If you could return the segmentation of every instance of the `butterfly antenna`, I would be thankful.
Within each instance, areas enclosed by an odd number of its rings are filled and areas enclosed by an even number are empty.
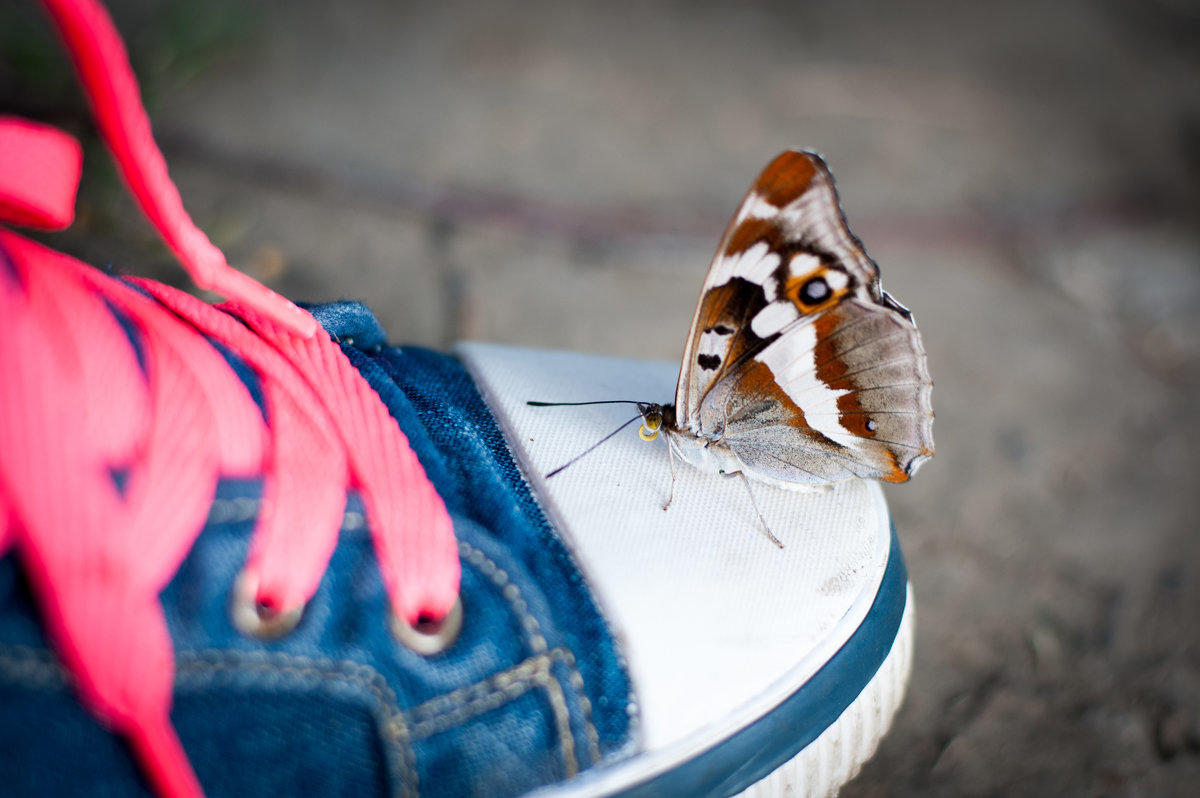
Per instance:
[[[527,401],[527,406],[542,407],[573,406],[622,403],[641,405],[645,403],[634,400],[597,400],[595,401],[569,402],[555,402]]]
[[[588,454],[613,437],[622,430],[636,421],[643,418],[639,415],[625,422],[612,432],[561,466],[546,474],[546,479],[553,477]]]
[[[773,534],[760,509],[750,485],[749,481],[744,472],[739,471],[738,474],[741,478],[749,494],[751,501],[763,527],[763,530],[767,537],[780,549],[784,548],[784,544]]]

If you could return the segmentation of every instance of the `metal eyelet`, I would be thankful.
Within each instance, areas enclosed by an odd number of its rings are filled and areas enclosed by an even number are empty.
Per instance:
[[[460,597],[444,618],[439,621],[421,619],[414,625],[402,619],[393,612],[389,613],[389,626],[392,633],[401,644],[416,653],[427,657],[436,655],[444,651],[454,643],[461,631],[463,620],[463,609]]]
[[[235,581],[230,610],[232,622],[235,628],[243,634],[263,640],[273,640],[285,636],[297,626],[303,614],[304,606],[282,613],[260,604],[256,600],[258,583],[243,570]]]

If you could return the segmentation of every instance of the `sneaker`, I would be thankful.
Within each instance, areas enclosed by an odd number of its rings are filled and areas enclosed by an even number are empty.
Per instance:
[[[218,308],[150,280],[114,277],[0,228],[0,554],[0,764],[7,794],[306,794],[568,795],[831,794],[870,756],[902,698],[910,661],[913,616],[904,565],[878,484],[856,480],[813,496],[766,488],[756,493],[760,509],[786,545],[781,551],[760,533],[758,515],[736,483],[682,469],[670,510],[660,510],[670,479],[664,448],[629,435],[616,437],[550,480],[547,474],[625,420],[612,405],[535,409],[529,399],[666,398],[674,385],[674,365],[471,344],[447,354],[390,345],[369,309],[349,301],[300,309],[233,270],[187,218],[152,141],[117,34],[94,0],[46,0],[79,68],[103,132],[137,198],[197,282],[231,298]],[[0,117],[0,220],[47,229],[69,225],[80,155],[69,136],[22,120]]]

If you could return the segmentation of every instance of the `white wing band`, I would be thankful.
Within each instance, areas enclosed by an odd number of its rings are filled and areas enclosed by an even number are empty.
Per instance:
[[[756,358],[770,369],[780,387],[805,414],[805,421],[810,427],[831,439],[841,441],[846,435],[854,435],[840,423],[836,400],[851,391],[831,389],[816,375],[816,332],[813,324],[805,324],[788,331],[787,335],[758,354]],[[811,407],[815,412],[809,413]]]

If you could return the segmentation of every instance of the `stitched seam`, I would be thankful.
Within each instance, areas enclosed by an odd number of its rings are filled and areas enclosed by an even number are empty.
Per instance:
[[[499,567],[479,549],[459,540],[460,555],[487,576],[500,590],[502,595],[520,621],[526,634],[528,643],[536,654],[544,654],[547,649],[547,644],[537,619],[529,610],[518,586],[509,580],[507,573]],[[555,703],[553,692],[548,687],[547,694],[554,712],[556,725],[559,729],[564,770],[572,774],[579,768],[573,752],[574,746],[573,736],[570,734],[568,714],[568,733],[565,738],[561,734],[561,719],[559,715],[560,706]],[[563,699],[561,709],[568,712]]]
[[[570,721],[570,715],[561,683],[550,673],[550,662],[547,661],[545,670],[540,676],[539,683],[546,688],[548,697],[554,712],[557,731],[561,741],[562,755],[566,771],[566,777],[572,777],[578,773],[580,766],[574,742],[574,736]]]
[[[508,575],[480,550],[460,540],[458,546],[460,554],[485,575],[501,590],[501,594],[510,605],[513,611],[518,617],[528,637],[528,641],[535,654],[543,654],[547,648],[545,637],[541,633],[539,622],[530,612],[518,586],[509,580]]]
[[[209,650],[177,654],[176,685],[195,688],[222,681],[233,686],[233,681],[220,679],[221,674],[261,677],[292,676],[336,684],[348,684],[364,688],[376,701],[376,718],[380,727],[392,777],[404,795],[418,795],[419,779],[407,732],[395,693],[381,674],[370,666],[347,660],[325,660],[274,652],[230,655],[224,651]],[[401,773],[396,773],[394,765],[399,762]]]
[[[412,748],[411,739],[408,728],[399,712],[390,717],[384,727],[385,731],[393,740],[394,744],[400,752],[402,764],[406,774],[411,774],[411,782],[403,779],[398,782],[401,794],[407,797],[416,798],[419,794],[419,777],[416,765],[415,753]]]
[[[551,664],[556,661],[564,663],[571,653],[559,648],[541,655],[528,659],[513,668],[495,675],[486,680],[435,698],[411,709],[408,714],[411,720],[410,731],[414,738],[423,738],[442,732],[515,699],[535,686],[543,688],[551,705],[564,769],[568,777],[578,773],[579,765],[570,724],[570,715],[561,684],[550,671]]]
[[[474,356],[460,350],[454,357],[471,379],[483,406],[494,416],[495,426],[487,435],[489,444],[505,455],[515,477],[534,510],[531,514],[546,536],[560,544],[566,557],[577,571],[581,571],[577,558],[555,530],[563,526],[562,519],[551,513],[535,489],[529,474],[532,468],[517,441],[512,438],[512,430],[503,428],[501,415],[494,410],[500,403],[489,381],[485,379]],[[639,701],[620,639],[613,638],[611,642],[615,656],[617,670],[626,679],[625,712],[628,722],[624,747],[634,745],[641,737],[641,718]],[[585,588],[585,594],[592,600],[594,610],[605,630],[611,630],[611,624],[590,588]],[[591,702],[582,693],[579,698],[587,703],[589,718],[589,739],[596,737],[598,754],[598,737],[590,719]]]
[[[349,661],[320,660],[288,654],[229,655],[221,651],[208,650],[196,652],[180,652],[176,665],[176,685],[189,690],[220,682],[234,684],[229,680],[220,679],[222,674],[267,677],[288,675],[362,687],[376,702],[374,714],[386,736],[383,742],[392,779],[399,785],[401,794],[416,796],[419,783],[408,735],[395,695],[382,675],[369,666]],[[0,645],[0,680],[36,689],[67,689],[73,681],[51,651],[26,646]],[[398,761],[401,769],[399,775],[394,766]]]
[[[239,523],[256,520],[262,504],[262,500],[245,497],[239,497],[228,499],[215,499],[212,503],[206,522],[213,525]],[[351,510],[346,510],[343,515],[342,531],[357,531],[366,527],[365,515],[359,511]]]
[[[73,683],[68,674],[61,666],[51,652],[26,646],[7,645],[0,648],[0,678],[9,683],[18,684],[35,689],[63,689]]]
[[[581,571],[577,557],[565,543],[555,528],[563,528],[562,519],[551,513],[544,503],[529,476],[532,466],[524,454],[524,450],[512,436],[512,429],[504,429],[502,415],[494,410],[501,404],[490,383],[484,376],[474,355],[459,350],[454,358],[471,379],[481,403],[493,417],[494,426],[486,436],[490,446],[507,456],[507,461],[523,495],[527,497],[533,509],[531,515],[547,537],[559,543],[563,553],[576,571]],[[611,641],[618,671],[625,679],[625,714],[628,719],[624,747],[635,745],[641,738],[641,722],[640,706],[621,640],[614,637]],[[591,599],[593,608],[604,629],[611,630],[612,626],[591,588],[585,586],[585,594]],[[598,737],[589,717],[589,738]],[[590,715],[591,704],[584,694],[579,697],[587,703]]]
[[[240,497],[229,499],[216,499],[212,502],[207,519],[207,524],[219,524],[238,523],[253,520],[257,517],[261,504],[261,500],[245,497]]]
[[[509,580],[508,575],[480,550],[463,541],[459,541],[459,554],[492,580],[520,620],[529,638],[529,642],[535,653],[541,654],[546,651],[546,641],[536,617],[531,614],[518,586]],[[569,671],[569,681],[580,705],[591,764],[600,761],[599,737],[592,716],[592,706],[574,656],[569,650],[563,649],[567,655],[561,659]],[[572,737],[571,746],[573,751],[574,742]]]
[[[460,541],[459,546],[460,554],[496,585],[520,621],[526,633],[528,642],[534,652],[540,654],[546,651],[547,644],[536,617],[531,614],[518,586],[509,579],[508,575],[479,549]],[[573,653],[568,651],[562,661],[569,671],[569,681],[581,708],[591,764],[601,759],[598,733],[594,724],[592,705]],[[213,502],[208,521],[213,524],[246,522],[257,518],[262,500],[241,497],[230,499],[218,499]],[[341,530],[352,531],[365,528],[366,520],[362,512],[346,510]],[[443,698],[453,701],[448,695]]]
[[[599,739],[592,717],[592,706],[572,651],[561,646],[548,652],[537,618],[530,613],[518,586],[510,581],[506,572],[475,547],[459,541],[460,553],[498,587],[521,622],[531,647],[541,655],[486,680],[437,697],[411,710],[410,717],[420,718],[410,730],[386,679],[371,667],[350,661],[320,660],[282,653],[230,656],[221,651],[181,652],[177,661],[177,683],[195,688],[217,681],[219,672],[277,676],[283,674],[358,685],[371,693],[386,712],[379,718],[393,778],[397,775],[391,763],[398,760],[402,769],[397,781],[405,793],[417,794],[419,782],[411,739],[436,734],[461,721],[495,708],[536,686],[545,688],[555,716],[565,769],[573,775],[580,767],[570,724],[570,714],[560,682],[548,670],[554,660],[567,667],[570,684],[580,705],[591,764],[600,761]],[[16,656],[0,655],[0,676],[42,689],[67,686],[71,679],[50,652],[17,645],[5,647]],[[208,523],[233,523],[256,519],[261,501],[244,498],[214,500]],[[362,513],[347,511],[342,529],[356,529],[366,523]],[[342,678],[330,673],[330,665],[340,668]]]
[[[547,672],[551,661],[564,661],[567,654],[564,649],[556,648],[542,655],[530,658],[507,670],[495,674],[487,679],[438,696],[409,709],[406,714],[420,724],[438,717],[457,712],[465,705],[484,700],[490,696],[508,691],[514,684],[528,682],[540,672]]]
[[[534,672],[522,679],[510,682],[500,689],[476,697],[442,713],[414,723],[410,726],[413,737],[424,738],[447,730],[474,716],[484,713],[520,696],[539,683],[544,676],[541,672]]]
[[[584,721],[585,733],[588,743],[588,748],[591,764],[599,763],[601,757],[599,737],[593,721],[591,702],[587,695],[583,678],[576,665],[576,660],[573,652],[568,649],[564,651],[564,663],[568,670],[568,677],[575,692],[576,698],[580,704]]]

